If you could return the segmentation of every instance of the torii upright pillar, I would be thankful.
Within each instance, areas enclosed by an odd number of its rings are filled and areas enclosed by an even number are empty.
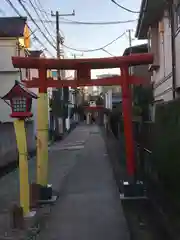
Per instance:
[[[39,93],[37,103],[37,173],[36,171],[37,177],[37,183],[41,185],[42,186],[47,186],[48,182],[48,131],[48,106],[47,85],[47,71],[45,68],[41,68],[37,71],[39,71],[39,78],[41,83],[39,89]]]
[[[134,147],[133,134],[132,115],[132,99],[130,86],[129,81],[129,70],[127,65],[122,67],[121,68],[121,73],[125,80],[122,84],[122,105],[123,111],[124,127],[125,139],[126,159],[126,163],[127,167],[126,167],[129,179],[129,180],[133,180],[132,178],[134,177],[135,169],[135,156]],[[128,158],[128,162],[127,160]]]

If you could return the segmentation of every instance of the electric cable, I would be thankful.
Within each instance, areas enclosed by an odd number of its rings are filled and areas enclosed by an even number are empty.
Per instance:
[[[45,23],[51,23],[52,28],[54,28],[54,23],[55,25],[56,21],[50,20],[49,15],[51,15],[51,14],[44,10],[40,0],[34,0],[36,7],[35,6],[33,7],[37,9],[36,10],[40,12],[43,17],[44,17],[42,13],[44,13],[45,17],[45,19],[41,19],[41,21],[43,21]],[[60,29],[59,31],[64,38],[65,38],[65,36],[64,32]],[[33,19],[37,22],[39,21],[37,19]],[[55,35],[55,30],[54,33]]]
[[[59,19],[63,19],[59,21],[61,22],[59,23],[63,24],[76,25],[114,25],[130,23],[135,22],[139,19],[126,20],[118,21],[102,22],[104,21],[100,22],[102,21],[96,22],[91,22],[75,21],[69,19],[61,18]],[[55,21],[51,20],[49,20],[43,19],[42,21],[46,23],[51,23],[55,24]],[[33,20],[37,22],[41,20],[35,19]]]
[[[37,23],[36,23],[31,15],[23,3],[22,0],[18,0],[18,1],[26,13],[32,21],[36,26],[43,36],[52,47],[56,50],[56,45],[55,47],[46,35],[41,29]]]
[[[66,48],[74,51],[85,52],[91,52],[98,51],[104,49],[112,44],[121,38],[125,35],[125,32],[123,33],[119,36],[107,44],[101,47],[93,49],[85,49],[87,50],[78,49],[67,46],[64,44],[62,45]]]
[[[111,0],[112,2],[120,8],[128,12],[137,14],[140,13],[139,11],[135,11],[125,7],[118,3],[114,0]]]
[[[114,57],[116,56],[110,53],[110,52],[103,48],[101,50],[105,52],[111,56]]]
[[[32,2],[33,1],[29,0],[30,3],[35,12],[43,26],[44,26],[44,28],[51,39],[56,45],[56,41],[55,40],[52,36],[52,35],[47,28],[45,24],[42,20],[37,10],[36,9],[36,8]]]
[[[64,21],[61,20],[60,22],[63,24],[67,24],[82,25],[109,25],[122,24],[129,23],[137,21],[137,19],[133,20],[132,18],[132,20],[116,21],[102,22],[104,21],[100,22],[102,21],[96,22],[91,22],[75,21],[63,18]]]
[[[59,21],[63,24],[72,24],[79,25],[77,24],[82,25],[106,25],[121,24],[135,22],[139,19],[122,20],[114,21],[104,21],[106,22],[102,21],[92,22],[80,21],[76,21],[72,20],[62,17],[59,18],[63,20],[61,20]],[[35,0],[36,6],[36,8],[34,5],[34,8],[40,12],[45,14],[46,15],[46,19],[44,19],[41,21],[48,23],[55,23],[55,21],[49,19],[48,15],[52,15],[51,14],[44,10],[42,5],[40,1],[41,0]],[[39,20],[35,19],[33,20],[37,21]],[[31,2],[31,0],[28,1]],[[38,4],[36,3],[37,1],[38,3]],[[23,2],[25,2],[24,0]],[[39,7],[38,5],[39,3]]]
[[[27,23],[27,25],[32,35],[34,35],[35,40],[37,40],[40,44],[40,45],[44,47],[47,52],[53,57],[55,56],[45,47],[45,46],[40,39],[36,36],[34,32],[30,27]],[[11,7],[16,13],[19,17],[23,17],[22,16],[15,6],[14,5],[10,0],[5,0]]]

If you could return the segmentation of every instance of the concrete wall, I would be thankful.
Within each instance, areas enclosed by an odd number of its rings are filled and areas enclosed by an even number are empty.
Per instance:
[[[1,167],[18,159],[18,155],[16,141],[13,123],[9,123],[0,123],[0,133],[1,131],[0,138],[0,167]],[[35,138],[32,133],[33,131],[33,123],[29,122],[30,123],[26,123],[27,140],[28,148],[29,151],[34,151],[36,148],[36,142]]]
[[[141,77],[149,81],[150,84],[151,82],[151,77],[152,73],[148,71],[148,66],[146,65],[138,65],[140,66],[136,66],[132,67],[132,74],[136,76]]]

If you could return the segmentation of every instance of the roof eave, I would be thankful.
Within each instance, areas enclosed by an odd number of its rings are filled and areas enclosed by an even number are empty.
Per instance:
[[[147,0],[142,0],[140,10],[138,21],[137,27],[136,30],[135,37],[139,38],[137,37],[139,37],[139,32],[141,29],[142,22],[144,17],[145,12],[147,8]]]
[[[163,0],[161,0],[157,3],[151,0],[142,0],[141,8],[140,12],[137,26],[136,30],[135,37],[139,39],[147,39],[147,34],[149,26],[159,19],[161,18],[165,5],[165,1]]]
[[[138,53],[147,53],[148,51],[148,44],[146,43],[144,44],[138,45],[126,48],[123,54],[123,56],[127,56],[131,54]]]
[[[10,30],[7,26],[7,25],[9,26],[10,25],[9,21],[13,21],[12,22],[11,26],[15,21],[15,25],[16,24],[14,28],[15,28],[17,24],[16,20],[17,22],[18,20],[22,22],[21,23],[19,22],[18,25],[23,27],[23,24],[25,28],[25,26],[27,21],[27,17],[0,17],[0,23],[5,25],[3,25],[1,26],[0,33],[0,37],[3,38],[20,38],[24,36],[24,32],[20,29],[22,29],[21,27],[17,27],[20,28],[18,33],[18,31],[16,32]],[[7,29],[4,30],[4,28],[5,28],[7,27]],[[7,23],[4,23],[5,22]]]

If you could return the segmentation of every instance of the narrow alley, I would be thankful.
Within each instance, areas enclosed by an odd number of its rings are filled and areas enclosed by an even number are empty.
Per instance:
[[[59,161],[61,161],[61,155],[62,151],[74,151],[73,158],[76,158],[76,163],[70,171],[64,178],[59,197],[49,216],[46,221],[44,229],[41,229],[40,233],[37,239],[47,240],[52,239],[54,240],[59,239],[69,240],[88,239],[100,240],[109,239],[117,240],[121,239],[125,240],[129,240],[129,232],[123,212],[119,196],[119,192],[114,179],[112,169],[107,155],[106,148],[99,129],[95,124],[90,126],[81,126],[77,127],[69,138],[68,148],[66,144],[57,144],[50,149],[51,154],[57,154],[59,157]],[[57,169],[55,173],[58,180],[59,174]],[[77,143],[80,141],[85,141],[81,145]]]
[[[0,162],[0,240],[180,240],[180,232],[180,154],[180,70],[179,66],[180,54],[180,0],[126,0],[101,0],[95,1],[67,0],[1,0],[0,15]]]

